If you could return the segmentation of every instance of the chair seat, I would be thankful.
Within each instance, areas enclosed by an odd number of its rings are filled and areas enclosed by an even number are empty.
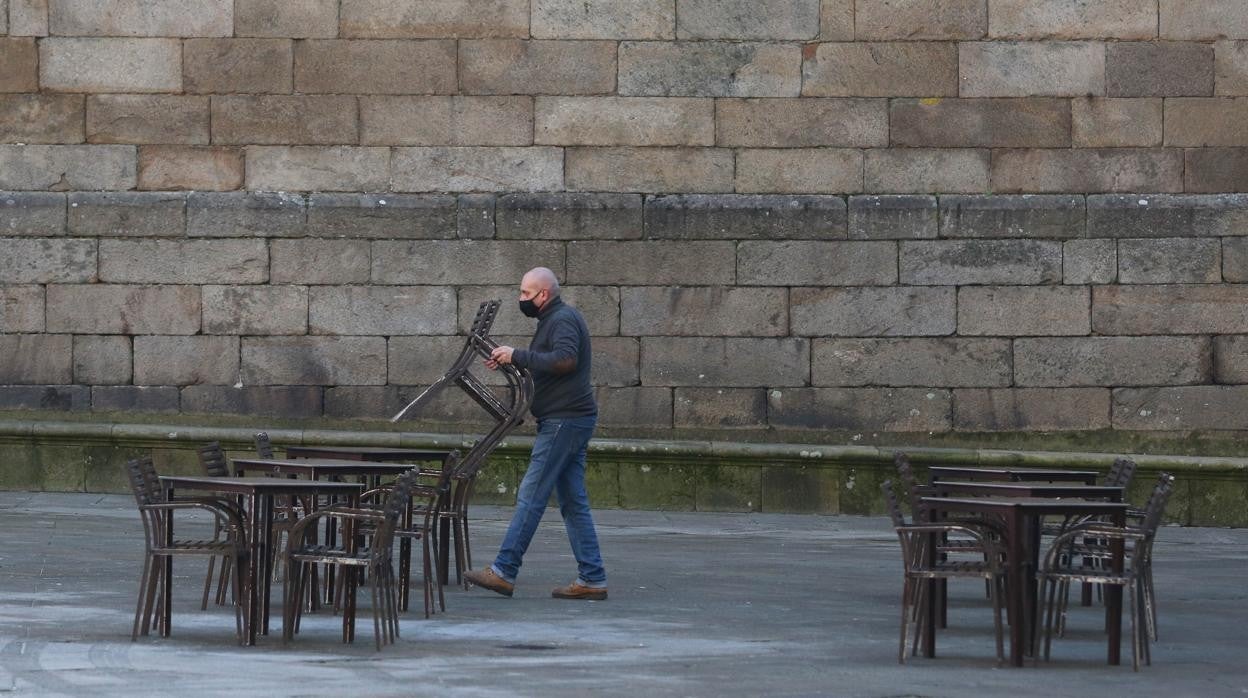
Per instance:
[[[929,566],[913,568],[909,573],[913,576],[923,578],[937,578],[955,576],[991,577],[1000,573],[996,570],[991,568],[985,563],[981,561],[969,561],[939,561]]]
[[[168,554],[193,554],[197,553],[214,555],[233,554],[238,550],[239,544],[233,540],[201,540],[188,539],[184,540],[175,540],[171,543],[157,547],[153,547],[152,552],[159,555]]]

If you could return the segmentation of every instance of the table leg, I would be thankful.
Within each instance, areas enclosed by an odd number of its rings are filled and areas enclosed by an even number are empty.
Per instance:
[[[246,604],[245,621],[246,644],[251,647],[256,644],[257,629],[259,624],[259,572],[263,567],[260,557],[263,553],[261,538],[263,534],[261,529],[263,520],[258,510],[260,497],[253,493],[249,498],[248,516],[249,550],[249,558],[247,562],[247,573],[245,579],[244,599]]]
[[[261,509],[260,516],[263,535],[262,552],[263,557],[259,562],[259,569],[262,576],[260,582],[261,596],[260,600],[261,614],[261,620],[260,634],[268,635],[269,631],[270,609],[270,599],[272,575],[272,555],[273,543],[272,539],[273,507],[274,497],[270,495],[260,496],[260,503]]]
[[[445,585],[449,583],[449,566],[451,531],[451,522],[449,518],[442,517],[439,528],[438,543],[439,552],[438,569],[437,573],[442,584]]]
[[[162,637],[169,637],[171,630],[172,571],[172,555],[164,555],[160,563],[163,569],[161,577],[159,630]],[[168,510],[165,515],[166,524],[164,529],[165,545],[167,549],[172,547],[174,537],[173,532],[173,525],[174,519],[172,510]],[[165,501],[171,501],[173,497],[173,491],[169,490]],[[144,622],[148,622],[145,617]]]
[[[1104,590],[1106,609],[1106,621],[1108,628],[1108,664],[1117,665],[1121,663],[1121,626],[1123,587],[1116,585],[1104,585]],[[1110,540],[1110,548],[1112,555],[1112,570],[1115,575],[1121,575],[1124,568],[1124,543],[1122,539]],[[1114,526],[1121,528],[1125,527],[1126,519],[1125,512],[1115,514],[1113,520]],[[1142,622],[1142,618],[1136,622]]]
[[[1023,524],[1021,510],[1017,507],[1011,507],[1011,513],[1006,519],[1007,557],[1007,604],[1010,621],[1010,661],[1013,666],[1023,666],[1024,633],[1026,632],[1026,613],[1024,607],[1025,592],[1023,587],[1029,583],[1023,560]]]

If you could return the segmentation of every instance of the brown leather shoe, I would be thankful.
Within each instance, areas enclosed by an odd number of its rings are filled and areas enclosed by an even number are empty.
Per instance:
[[[498,576],[490,566],[482,570],[469,570],[464,573],[464,578],[472,584],[495,592],[506,597],[513,597],[514,585]]]
[[[590,587],[584,586],[575,581],[568,585],[555,588],[552,592],[552,597],[562,599],[587,600],[606,600],[608,596],[608,590],[604,587]]]

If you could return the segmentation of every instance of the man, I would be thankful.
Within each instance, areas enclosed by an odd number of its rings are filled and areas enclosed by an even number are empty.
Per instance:
[[[499,345],[484,364],[493,371],[505,363],[529,369],[533,376],[535,392],[531,410],[537,421],[537,433],[529,465],[518,490],[516,508],[494,564],[484,569],[467,571],[467,581],[510,598],[523,558],[540,521],[552,491],[556,493],[564,523],[578,567],[578,576],[571,584],[554,589],[551,596],[562,599],[606,600],[607,592],[606,578],[585,485],[586,451],[596,424],[597,408],[590,381],[591,351],[589,332],[581,313],[560,299],[558,282],[552,270],[540,266],[525,273],[520,286],[519,305],[522,314],[539,319],[536,331],[528,350]]]

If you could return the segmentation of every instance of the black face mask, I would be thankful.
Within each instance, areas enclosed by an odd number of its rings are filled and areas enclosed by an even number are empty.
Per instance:
[[[518,300],[519,310],[527,317],[534,318],[539,315],[540,309],[533,299]]]

